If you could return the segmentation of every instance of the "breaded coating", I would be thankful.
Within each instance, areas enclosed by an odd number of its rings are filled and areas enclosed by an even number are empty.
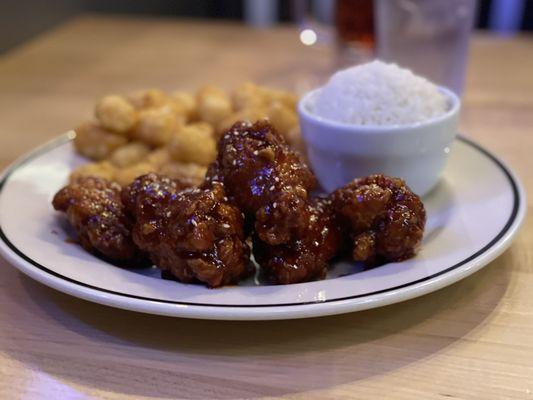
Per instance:
[[[132,138],[152,147],[163,146],[169,142],[173,134],[181,123],[176,119],[176,115],[171,108],[163,106],[159,108],[150,108],[139,111],[138,116],[138,121],[131,133]]]
[[[210,164],[216,157],[216,144],[213,129],[209,124],[200,122],[186,125],[179,128],[174,134],[167,147],[170,154],[174,161],[185,163],[194,163],[206,166]]]
[[[95,107],[95,116],[99,121],[102,127],[111,131],[118,133],[125,133],[131,129],[135,125],[137,118],[136,110],[133,106],[125,97],[117,95],[108,95],[98,101]]]
[[[340,228],[332,211],[330,200],[318,198],[308,204],[309,216],[305,229],[300,233],[298,238],[294,239],[289,243],[272,246],[255,237],[253,249],[255,259],[260,265],[276,283],[283,284],[297,283],[324,278],[330,261],[338,252],[342,241]]]
[[[401,261],[414,256],[422,240],[426,218],[424,206],[419,197],[410,190],[403,180],[382,175],[374,175],[364,178],[356,179],[347,185],[333,192],[331,196],[333,206],[341,221],[346,221],[345,228],[352,240],[354,260],[363,262],[368,265],[378,265],[388,262]]]
[[[211,287],[233,284],[249,274],[249,249],[244,238],[244,219],[240,211],[233,205],[229,203],[221,183],[214,183],[202,189],[181,190],[180,183],[157,174],[149,174],[138,178],[129,186],[123,190],[122,197],[125,205],[136,220],[133,231],[134,242],[149,254],[153,262],[166,273],[185,283],[200,281]]]
[[[147,260],[133,242],[131,234],[132,222],[125,213],[121,200],[121,189],[119,185],[100,178],[90,177],[83,177],[63,188],[54,196],[53,205],[55,209],[66,213],[68,220],[77,233],[77,238],[82,247],[88,251],[111,261],[117,262],[124,266],[140,266]]]
[[[127,97],[128,101],[138,110],[161,107],[168,103],[169,99],[167,94],[163,90],[153,88],[151,89],[140,90],[130,94]]]
[[[109,159],[112,164],[119,168],[128,167],[135,164],[139,162],[149,155],[150,151],[150,147],[142,143],[138,142],[131,142],[117,149],[111,153]]]
[[[69,183],[75,183],[79,178],[86,177],[91,177],[102,178],[109,181],[115,181],[115,177],[117,172],[117,168],[108,161],[100,161],[98,162],[92,162],[79,166],[72,171],[69,176]]]
[[[196,97],[197,110],[199,118],[203,121],[207,122],[215,127],[221,121],[229,116],[233,111],[231,101],[228,95],[221,89],[215,86],[205,86],[199,90]]]
[[[84,156],[97,161],[103,160],[107,158],[117,149],[124,145],[128,142],[127,138],[122,135],[111,132],[105,129],[96,122],[90,121],[85,123],[84,123],[75,129],[76,135],[74,141],[74,145],[77,151]]]
[[[290,149],[280,134],[266,121],[259,121],[252,125],[244,122],[238,122],[219,140],[217,161],[209,167],[206,179],[210,181],[224,181],[228,195],[247,216],[255,222],[255,229],[260,239],[272,245],[285,243],[298,236],[299,231],[305,228],[308,216],[307,204],[310,192],[316,187],[316,179],[299,155]]]
[[[169,162],[160,167],[158,171],[161,175],[167,176],[173,179],[177,179],[184,184],[189,187],[197,187],[203,184],[207,168],[203,166],[193,163],[189,163]]]

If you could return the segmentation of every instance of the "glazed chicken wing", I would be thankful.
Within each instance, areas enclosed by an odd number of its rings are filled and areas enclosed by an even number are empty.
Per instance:
[[[208,170],[207,177],[208,181],[220,181],[224,183],[229,196],[248,218],[254,221],[256,233],[261,240],[272,245],[287,243],[299,235],[306,226],[309,214],[307,205],[309,194],[316,186],[316,179],[297,153],[290,149],[280,134],[276,132],[268,122],[263,120],[252,125],[244,122],[237,122],[218,142],[218,159]]]
[[[70,223],[77,232],[78,240],[84,249],[109,260],[128,266],[137,266],[144,263],[146,259],[134,244],[131,235],[132,222],[126,215],[120,197],[120,186],[104,179],[92,177],[84,177],[79,179],[62,189],[54,196],[53,205],[56,210],[65,212]]]
[[[333,206],[340,219],[347,222],[346,228],[352,239],[354,260],[363,262],[368,265],[377,265],[387,262],[401,261],[414,256],[422,240],[426,218],[424,206],[419,197],[410,190],[403,180],[380,175],[374,175],[361,179],[356,179],[347,185],[337,190],[331,195]]]
[[[277,284],[285,284],[302,282],[324,278],[326,274],[329,260],[337,254],[341,241],[341,234],[339,226],[332,212],[330,200],[319,198],[311,201],[307,206],[309,217],[306,225],[299,236],[288,243],[277,245],[269,245],[256,236],[253,247],[255,259]]]
[[[133,230],[133,239],[138,246],[147,252],[154,263],[166,273],[185,283],[201,281],[211,288],[235,283],[249,274],[249,249],[244,238],[244,219],[240,210],[228,202],[222,183],[216,182],[201,188],[181,190],[178,182],[152,173],[138,178],[129,186],[124,189],[122,195],[124,203],[136,221]]]

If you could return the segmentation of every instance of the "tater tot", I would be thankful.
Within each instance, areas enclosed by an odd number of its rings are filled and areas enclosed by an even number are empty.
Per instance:
[[[170,100],[167,94],[161,90],[157,89],[148,89],[144,90],[137,91],[127,96],[127,98],[134,107],[138,110],[149,108],[156,108],[164,105]]]
[[[264,96],[259,92],[258,86],[251,82],[245,82],[234,89],[232,93],[232,100],[234,109],[238,111],[245,109],[256,109],[265,106]]]
[[[172,101],[169,101],[169,102],[158,108],[162,114],[163,113],[168,112],[174,115],[174,117],[177,123],[177,125],[183,125],[187,122],[188,118],[184,109],[178,104]]]
[[[171,138],[179,123],[174,113],[168,108],[165,107],[161,108],[152,108],[139,111],[138,122],[131,134],[132,138],[140,141],[150,146],[157,147],[166,144]]]
[[[171,101],[175,103],[179,107],[182,109],[188,121],[192,120],[196,118],[196,111],[197,106],[195,97],[190,93],[182,91],[175,91],[170,94]]]
[[[116,134],[104,129],[97,122],[86,122],[75,129],[76,133],[74,144],[77,151],[81,154],[93,160],[102,160],[108,157],[116,149],[126,144],[128,140],[122,135]]]
[[[222,120],[232,113],[232,105],[230,99],[222,89],[212,86],[206,86],[199,91],[196,98],[198,115],[201,120],[209,123],[215,126]]]
[[[108,95],[98,101],[95,107],[95,115],[103,128],[108,129],[117,133],[125,133],[133,127],[136,121],[136,112],[132,104],[127,101],[123,96],[113,95]]]
[[[258,120],[268,117],[268,114],[266,110],[259,108],[246,108],[232,114],[221,121],[217,126],[216,132],[218,137],[219,136],[226,132],[235,122],[240,121],[247,121],[253,123]]]
[[[295,111],[296,111],[299,98],[296,94],[289,92],[283,92],[278,100],[283,103],[286,107]]]
[[[115,150],[110,156],[109,161],[114,165],[121,168],[129,166],[139,162],[147,156],[150,152],[150,148],[146,145],[142,143],[138,142],[131,142]]]
[[[201,137],[209,135],[210,136],[214,136],[215,132],[213,126],[210,124],[206,122],[196,122],[188,125],[189,129],[194,129],[198,131],[200,136]]]
[[[293,128],[298,125],[298,117],[295,111],[289,108],[279,101],[274,101],[270,106],[268,110],[268,116],[273,126],[281,133],[285,136]]]
[[[174,160],[185,163],[196,163],[202,165],[207,165],[215,159],[216,155],[216,143],[212,131],[208,130],[206,124],[200,123],[198,124],[192,124],[181,127],[174,135],[168,146],[169,153]]]
[[[297,151],[307,160],[307,152],[304,140],[303,140],[299,126],[295,126],[284,135],[288,143],[291,148]]]
[[[91,176],[96,177],[103,178],[114,182],[115,178],[116,169],[109,161],[102,161],[100,162],[94,162],[83,165],[77,168],[72,171],[69,177],[70,183],[78,179],[78,178]]]
[[[274,102],[281,102],[285,106],[291,109],[296,110],[297,100],[298,100],[297,96],[293,93],[287,91],[269,88],[264,86],[259,86],[258,91],[263,100],[266,104],[270,104]]]
[[[296,109],[297,99],[296,95],[287,91],[269,88],[264,86],[259,86],[250,82],[246,82],[235,88],[232,94],[233,107],[237,110],[248,108],[260,108],[269,106],[273,102],[280,102],[285,106],[291,109]]]
[[[193,163],[185,163],[173,162],[162,165],[158,172],[164,175],[174,179],[178,179],[182,182],[187,185],[194,186],[198,186],[202,184],[207,170],[207,166],[203,166]]]
[[[121,186],[125,186],[131,183],[136,177],[152,172],[157,171],[153,164],[144,161],[124,168],[117,169],[115,176],[115,181],[121,185]]]
[[[167,146],[165,147],[159,148],[152,151],[147,155],[143,161],[145,161],[153,165],[157,168],[164,164],[171,162],[172,159],[169,152]]]

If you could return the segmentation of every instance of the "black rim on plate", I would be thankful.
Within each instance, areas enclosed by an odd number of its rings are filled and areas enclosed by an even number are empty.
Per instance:
[[[337,302],[380,294],[401,289],[427,281],[456,269],[477,258],[491,249],[505,235],[516,220],[520,203],[520,194],[517,183],[507,168],[492,154],[476,143],[462,136],[458,136],[457,140],[461,141],[474,148],[492,161],[501,169],[508,180],[513,193],[513,207],[507,222],[498,234],[485,246],[467,258],[447,268],[429,276],[390,288],[356,295],[319,301],[311,301],[295,303],[263,304],[256,305],[246,304],[216,304],[174,301],[133,295],[106,289],[84,283],[57,273],[34,260],[24,253],[9,240],[0,225],[0,238],[14,254],[44,272],[57,278],[92,290],[127,298],[167,304],[206,307],[229,308],[258,308],[292,306],[329,303]],[[0,182],[0,196],[6,183],[12,174],[29,162],[42,155],[70,141],[70,137],[65,135],[33,152],[9,169]]]

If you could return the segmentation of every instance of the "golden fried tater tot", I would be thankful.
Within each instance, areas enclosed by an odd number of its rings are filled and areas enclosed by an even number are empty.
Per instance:
[[[285,106],[292,110],[296,110],[297,103],[298,99],[295,94],[287,91],[269,88],[264,86],[258,87],[258,89],[261,96],[263,97],[265,104],[270,104],[274,102],[281,102]]]
[[[155,166],[148,162],[142,161],[142,162],[123,168],[117,169],[115,176],[115,181],[121,185],[121,186],[125,186],[129,184],[136,178],[139,176],[144,175],[150,172],[155,172],[156,170]]]
[[[267,111],[268,118],[269,118],[271,123],[275,128],[277,130],[285,136],[286,136],[289,131],[298,125],[298,117],[295,111],[291,109],[279,101],[273,101],[270,105]]]
[[[177,105],[183,112],[187,118],[187,122],[197,118],[197,106],[195,97],[190,93],[183,91],[173,91],[170,96],[171,101]]]
[[[139,162],[145,158],[150,152],[150,148],[146,145],[140,142],[131,142],[115,150],[110,156],[109,161],[114,165],[121,168],[125,167],[130,166]]]
[[[256,109],[261,108],[265,106],[265,101],[264,97],[260,92],[258,86],[251,82],[245,82],[234,89],[232,93],[232,101],[234,109],[238,111],[245,109]]]
[[[163,107],[161,108],[156,108],[144,109],[139,112],[138,123],[131,132],[132,138],[141,141],[149,146],[156,147],[164,145],[171,139],[173,133],[180,124],[172,110],[167,107]]]
[[[73,182],[79,178],[84,177],[92,176],[106,179],[111,181],[115,181],[115,175],[117,170],[110,162],[106,161],[99,162],[95,162],[84,164],[77,168],[72,171],[69,177],[69,181]]]
[[[182,126],[174,135],[168,146],[169,152],[173,160],[185,163],[196,163],[202,165],[207,165],[215,159],[216,155],[216,144],[212,129],[209,124],[201,123]]]
[[[299,152],[304,158],[307,163],[309,163],[307,159],[307,152],[306,148],[305,143],[302,137],[299,126],[297,125],[290,130],[285,134],[285,138],[290,147],[295,150]]]
[[[159,149],[152,150],[146,157],[143,161],[147,161],[153,165],[157,168],[162,165],[172,161],[172,158],[168,150],[168,144],[167,146],[158,148]]]
[[[274,89],[263,86],[259,86],[251,82],[246,82],[235,88],[232,94],[233,107],[237,110],[248,108],[260,108],[267,107],[274,102],[280,102],[285,106],[295,111],[297,102],[297,96],[290,92],[282,90]]]
[[[82,124],[76,129],[76,136],[74,140],[74,146],[79,153],[93,160],[102,160],[108,157],[116,149],[126,144],[128,140],[123,136],[104,129],[98,123],[90,121]]]
[[[122,96],[114,95],[108,95],[98,101],[95,107],[95,115],[102,127],[117,133],[124,133],[131,129],[135,124],[137,115],[133,105]]]
[[[158,172],[163,175],[175,179],[179,179],[183,183],[189,186],[199,186],[203,183],[204,179],[207,169],[207,167],[203,166],[193,163],[187,163],[171,162],[161,166]]]
[[[168,95],[161,90],[157,89],[149,89],[137,91],[127,96],[128,99],[134,107],[138,110],[149,108],[153,108],[160,107],[166,104],[169,100]]]
[[[199,91],[197,95],[197,109],[200,120],[207,122],[214,126],[215,126],[222,120],[232,113],[232,105],[230,99],[222,89],[214,86],[206,86]]]
[[[244,108],[232,114],[220,121],[216,128],[217,136],[219,136],[226,132],[235,122],[240,121],[247,121],[253,123],[258,120],[268,117],[267,109],[259,108]]]
[[[172,161],[167,144],[167,146],[156,149],[150,152],[143,161],[145,161],[151,164],[156,168],[158,168],[163,165]]]

